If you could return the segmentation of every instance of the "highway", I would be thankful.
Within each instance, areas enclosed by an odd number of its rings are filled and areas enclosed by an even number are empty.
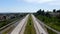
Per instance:
[[[34,26],[36,30],[36,34],[48,34],[45,30],[39,23],[36,19],[34,15],[31,14],[34,24]]]
[[[14,31],[13,30],[19,23],[24,17],[23,17],[21,18],[20,18],[10,23],[5,26],[4,25],[1,29],[0,27],[0,34],[10,34],[12,32],[10,31]]]
[[[23,19],[19,21],[17,25],[15,23],[16,27],[9,33],[6,34],[24,34],[25,28],[26,25],[28,20],[29,15],[30,14],[26,15],[27,16]],[[37,34],[48,34],[47,29],[46,31],[45,25],[41,24],[43,22],[39,22],[39,21],[32,13],[31,15],[34,25],[36,33]]]
[[[28,15],[22,20],[21,21],[11,33],[12,34],[20,34],[21,30],[22,32],[23,33],[22,29],[27,20],[29,15]]]
[[[24,34],[25,27],[27,23],[28,19],[28,16],[30,15],[28,15],[23,19],[21,21],[11,33],[12,34]],[[33,20],[34,25],[36,32],[36,34],[49,34],[45,31],[44,27],[43,29],[42,27],[39,23],[34,16],[34,15],[31,14],[31,16]]]

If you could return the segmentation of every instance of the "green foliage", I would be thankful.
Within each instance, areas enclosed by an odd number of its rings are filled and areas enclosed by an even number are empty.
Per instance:
[[[6,20],[3,21],[0,21],[0,28],[16,20],[16,18],[12,19]]]
[[[36,34],[36,33],[33,22],[31,16],[31,14],[28,19],[27,24],[25,29],[24,34]]]
[[[47,28],[45,29],[47,29],[49,34],[58,34],[56,33],[51,30]]]
[[[27,15],[25,14],[21,14],[23,15],[16,14],[15,16],[17,17],[14,17],[11,19],[6,20],[6,18],[4,21],[0,21],[0,28],[12,22],[25,16]]]
[[[57,17],[52,17],[50,18],[45,16],[39,15],[36,17],[39,19],[49,26],[59,31],[60,31],[60,19],[55,18]]]

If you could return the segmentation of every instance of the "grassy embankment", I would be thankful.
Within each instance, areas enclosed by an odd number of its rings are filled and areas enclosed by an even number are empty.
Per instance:
[[[48,33],[51,34],[58,34],[56,33],[51,30],[47,28]]]
[[[4,20],[5,21],[0,21],[0,28],[16,20],[20,18],[12,18],[14,19]]]
[[[36,17],[45,23],[45,24],[56,30],[60,31],[60,20],[55,17],[51,17],[51,18],[45,16],[39,15]],[[50,34],[54,34],[56,33],[52,31],[48,29],[47,29]]]
[[[44,16],[39,15],[38,17],[37,15],[38,19],[39,19],[49,26],[59,31],[60,31],[60,19],[58,19],[55,17],[51,17],[51,18]]]
[[[14,29],[14,27],[12,27],[8,29],[4,32],[2,34],[7,34],[8,32],[11,32]],[[6,24],[9,21],[9,23],[13,22],[13,21],[18,20],[18,18],[15,18],[11,20],[6,21],[6,23],[5,22],[3,24],[5,23]],[[12,25],[10,24],[10,25]]]
[[[10,28],[6,31],[1,34],[6,34],[10,32],[15,28],[13,27]]]
[[[12,30],[16,27],[14,26],[10,28],[1,34],[6,34],[12,31]],[[24,17],[18,17],[10,20],[8,20],[10,23],[17,20],[18,21],[22,18]],[[6,20],[6,22],[7,22],[7,21]],[[3,24],[4,24],[4,23],[3,22]],[[13,22],[13,24],[14,24],[14,23]]]
[[[27,24],[25,29],[24,34],[36,34],[36,32],[34,26],[31,15],[30,15],[28,19]]]

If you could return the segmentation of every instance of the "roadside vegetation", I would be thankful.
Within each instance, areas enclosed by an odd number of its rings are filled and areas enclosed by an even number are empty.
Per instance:
[[[8,25],[7,27],[9,26],[12,25],[10,24],[10,23],[15,24],[11,22],[18,20],[23,17],[27,15],[26,14],[22,14],[16,13],[18,14],[14,13],[12,15],[14,14],[16,16],[12,18],[7,20],[5,19],[4,21],[0,21],[0,28],[3,28],[1,27]],[[6,28],[6,27],[2,29],[2,30]],[[9,25],[7,24],[9,24],[11,25]],[[8,14],[7,13],[7,15],[8,15]],[[0,29],[0,31],[1,31],[1,30]]]
[[[18,18],[13,18],[15,19],[3,20],[5,21],[0,21],[0,28],[12,22],[13,21],[14,21]]]
[[[36,34],[36,32],[34,26],[31,15],[30,15],[28,19],[27,24],[25,29],[24,34]]]
[[[50,12],[49,11],[45,12],[46,11],[39,9],[41,10],[37,11],[38,12],[33,14],[37,17],[37,18],[45,23],[45,24],[58,31],[60,31],[60,14],[58,15],[53,15],[54,12],[56,14],[59,13],[60,13],[60,10],[57,10],[57,12],[54,8],[53,12]],[[48,29],[49,32],[52,33],[52,31]],[[51,13],[53,14],[51,15],[50,13]],[[53,31],[53,33],[54,33],[54,32]]]
[[[51,30],[47,28],[45,29],[47,29],[49,34],[58,34],[56,33]]]
[[[6,34],[11,32],[14,28],[15,27],[12,27],[10,28],[1,34]]]
[[[55,29],[56,30],[60,31],[60,21],[59,23],[60,20],[55,17],[51,17],[51,18],[44,16],[40,15],[36,17],[38,17],[38,19],[39,19],[49,26]]]
[[[37,15],[37,18],[44,22],[46,25],[50,26],[50,27],[55,29],[56,26],[56,30],[59,29],[60,31],[59,27],[60,29],[60,26],[58,26],[54,23],[50,23],[51,21],[52,20],[44,16],[39,15],[38,17]],[[51,30],[47,28],[46,28],[49,34],[57,34]]]

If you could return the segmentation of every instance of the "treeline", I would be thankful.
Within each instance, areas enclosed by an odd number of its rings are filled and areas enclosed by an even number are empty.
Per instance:
[[[60,31],[60,10],[58,10],[54,9],[53,11],[49,11],[41,10],[42,9],[39,10],[35,13],[34,14],[36,17],[47,25],[56,30]]]
[[[49,18],[53,15],[54,16],[55,14],[55,17],[60,18],[60,10],[53,9],[52,11],[46,11],[41,9],[39,10],[35,13],[33,14],[37,15],[41,15],[49,17]]]
[[[60,12],[60,10],[53,9],[53,12]]]

